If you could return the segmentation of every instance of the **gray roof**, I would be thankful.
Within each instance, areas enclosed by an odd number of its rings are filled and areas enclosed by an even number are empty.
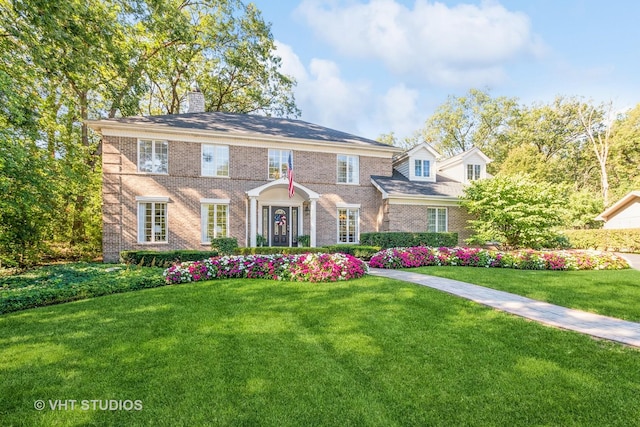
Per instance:
[[[205,112],[168,115],[144,116],[136,116],[112,119],[105,119],[93,123],[97,124],[116,123],[142,126],[149,125],[227,133],[236,135],[241,134],[259,136],[268,136],[281,137],[372,146],[391,149],[396,148],[373,140],[299,120],[246,114],[237,114],[218,112]]]
[[[371,176],[371,178],[380,188],[391,196],[430,197],[445,197],[458,198],[463,196],[464,184],[439,174],[436,175],[436,182],[429,182],[411,181],[394,169],[393,176]]]

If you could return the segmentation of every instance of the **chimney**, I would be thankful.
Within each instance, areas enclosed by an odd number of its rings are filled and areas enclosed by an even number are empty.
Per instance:
[[[205,101],[203,93],[199,89],[195,84],[192,89],[188,94],[188,109],[187,113],[200,113],[205,111]]]

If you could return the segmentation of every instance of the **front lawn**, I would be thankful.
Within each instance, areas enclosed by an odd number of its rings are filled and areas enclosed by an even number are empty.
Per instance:
[[[434,267],[413,268],[409,271],[447,278],[480,285],[567,307],[619,318],[640,323],[640,270],[563,271],[548,271],[466,267]]]
[[[378,277],[367,277],[338,283],[301,283],[254,279],[228,279],[155,288],[0,315],[0,417],[3,425],[169,425],[265,425],[269,426],[400,425],[585,425],[635,425],[640,417],[640,351],[530,322],[432,289]],[[128,407],[127,401],[139,401],[140,409],[92,409],[92,400]],[[57,399],[67,404],[66,409],[55,404]],[[71,411],[70,399],[79,402]],[[43,401],[44,410],[33,409]],[[88,410],[80,405],[86,399]]]

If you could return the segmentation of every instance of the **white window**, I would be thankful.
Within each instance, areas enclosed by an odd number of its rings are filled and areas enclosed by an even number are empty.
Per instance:
[[[467,181],[471,181],[478,180],[480,179],[481,171],[481,165],[477,164],[468,164],[467,167]]]
[[[210,243],[213,238],[229,237],[229,200],[220,200],[214,199],[208,200],[206,199],[201,201],[202,243]]]
[[[287,150],[269,149],[268,156],[268,174],[269,179],[278,179],[282,177],[286,177],[288,169],[288,160],[291,150]]]
[[[168,173],[168,141],[140,140],[138,142],[138,172],[142,172],[166,174]]]
[[[358,243],[359,239],[359,208],[338,208],[338,243]]]
[[[202,144],[202,153],[201,172],[202,176],[218,176],[224,177],[229,176],[229,147],[227,146],[212,145]]]
[[[167,217],[167,199],[152,200],[138,201],[138,243],[167,243],[167,232],[168,228]]]
[[[429,177],[431,176],[430,171],[430,160],[427,160],[415,159],[414,164],[414,172],[415,176],[420,177]]]
[[[427,208],[427,232],[447,232],[447,208]]]
[[[359,156],[339,155],[337,157],[337,183],[359,184]]]

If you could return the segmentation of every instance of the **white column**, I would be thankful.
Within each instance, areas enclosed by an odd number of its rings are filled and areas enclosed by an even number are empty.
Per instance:
[[[316,247],[316,204],[317,200],[315,199],[310,199],[310,246],[312,247]]]
[[[251,247],[257,247],[257,241],[256,237],[257,233],[257,199],[254,197],[250,197],[249,222],[249,232],[250,234],[249,239]]]

